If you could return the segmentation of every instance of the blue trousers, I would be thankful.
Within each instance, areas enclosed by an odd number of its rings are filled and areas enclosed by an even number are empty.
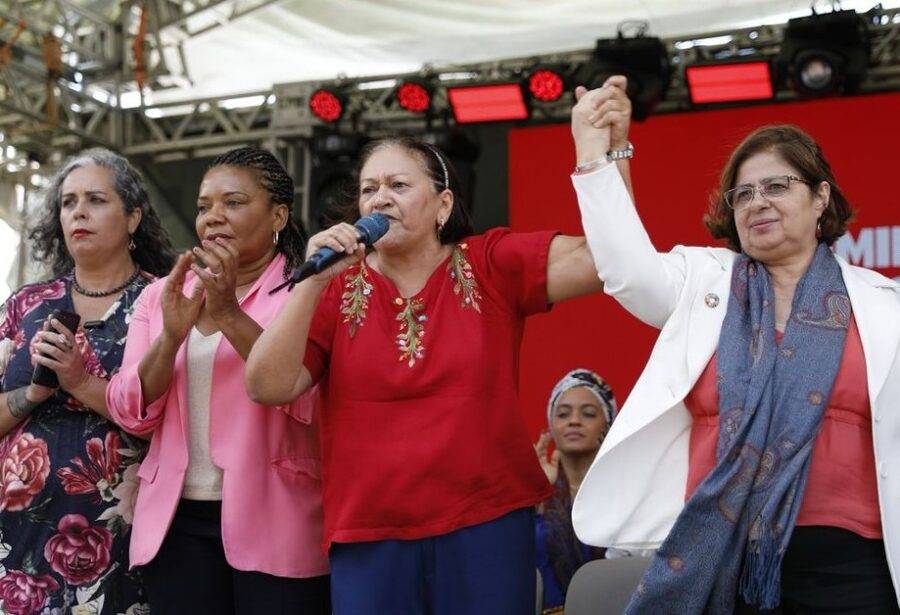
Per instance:
[[[536,585],[533,509],[515,510],[495,520],[439,536],[415,540],[388,540],[358,543],[334,543],[330,552],[333,615],[469,615],[482,613],[500,615],[527,615],[535,613]]]

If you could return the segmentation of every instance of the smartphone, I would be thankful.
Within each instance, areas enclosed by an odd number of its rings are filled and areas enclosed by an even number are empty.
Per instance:
[[[36,365],[33,372],[32,383],[56,389],[59,385],[57,374],[51,369],[42,365]],[[80,317],[78,314],[64,310],[56,310],[51,315],[51,319],[56,319],[72,332],[75,333],[80,322]],[[55,331],[51,324],[50,330]]]

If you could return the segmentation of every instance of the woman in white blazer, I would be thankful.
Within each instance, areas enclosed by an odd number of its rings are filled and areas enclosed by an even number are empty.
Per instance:
[[[658,253],[650,240],[615,165],[606,162],[610,126],[628,122],[628,106],[609,104],[602,89],[579,94],[571,119],[579,165],[573,178],[588,242],[606,291],[639,319],[662,330],[648,362],[589,471],[574,503],[573,520],[577,535],[586,544],[627,549],[659,548],[628,606],[627,613],[898,613],[900,546],[900,284],[881,275],[849,264],[827,248],[844,232],[852,212],[816,142],[793,126],[768,126],[753,132],[736,148],[723,171],[720,187],[705,220],[714,238],[725,238],[728,248],[678,246],[668,253]]]

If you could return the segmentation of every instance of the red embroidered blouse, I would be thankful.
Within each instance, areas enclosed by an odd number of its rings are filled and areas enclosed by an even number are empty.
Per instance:
[[[331,282],[324,292],[311,327],[305,362],[315,381],[323,377],[322,416],[325,548],[332,543],[422,538],[489,521],[518,508],[534,505],[550,496],[553,491],[537,461],[520,412],[517,389],[519,351],[525,316],[548,310],[546,287],[548,251],[554,232],[520,234],[496,228],[483,235],[467,238],[431,275],[422,291],[410,299],[401,298],[392,282],[369,267],[355,266]]]
[[[855,320],[851,318],[840,366],[814,447],[808,479],[797,521],[798,526],[824,525],[843,528],[867,538],[882,538],[882,531],[878,501],[870,409],[864,353]],[[690,437],[689,464],[686,500],[715,466],[719,425],[718,416],[718,394],[716,380],[716,358],[715,354],[685,400],[693,419]]]

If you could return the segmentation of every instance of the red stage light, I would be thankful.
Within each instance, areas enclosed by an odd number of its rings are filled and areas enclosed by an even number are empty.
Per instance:
[[[550,102],[558,100],[562,95],[565,88],[562,76],[558,73],[549,69],[538,69],[529,76],[528,83],[528,87],[531,94],[534,99],[545,102]]]
[[[424,113],[430,108],[431,102],[431,95],[428,89],[420,83],[414,82],[404,82],[398,88],[396,92],[396,98],[398,103],[402,108],[414,113]]]
[[[340,97],[332,91],[325,89],[321,89],[314,92],[309,100],[309,106],[313,114],[322,121],[329,122],[335,122],[340,119],[344,110],[343,103]]]
[[[448,88],[448,96],[456,121],[461,124],[466,123],[519,120],[528,118],[528,110],[525,103],[521,87],[518,83],[507,83],[501,84]]]
[[[686,74],[691,101],[696,104],[770,99],[774,96],[769,63],[765,61],[756,61],[727,64],[695,65],[686,67]]]

